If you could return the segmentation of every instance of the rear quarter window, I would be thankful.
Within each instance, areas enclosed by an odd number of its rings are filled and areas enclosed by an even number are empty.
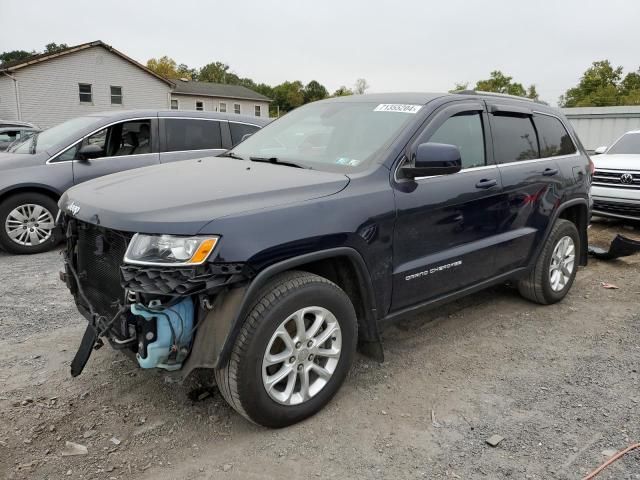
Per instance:
[[[495,161],[500,164],[539,158],[538,143],[536,133],[530,116],[509,115],[501,114],[494,114],[492,120],[492,132],[494,148]]]
[[[560,120],[552,116],[535,114],[534,121],[538,134],[540,145],[540,155],[542,158],[572,154],[576,152],[576,148],[569,134]]]
[[[178,151],[213,149],[222,149],[221,133],[219,121],[192,119],[165,119],[166,145],[165,151],[169,152]]]
[[[251,134],[259,130],[259,127],[252,125],[242,123],[230,122],[229,123],[233,147],[234,146],[241,142],[244,135]]]

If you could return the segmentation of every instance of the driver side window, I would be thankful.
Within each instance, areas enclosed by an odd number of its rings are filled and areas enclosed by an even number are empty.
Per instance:
[[[436,131],[428,141],[431,143],[438,143],[454,145],[458,147],[460,151],[462,163],[462,169],[478,167],[486,165],[484,136],[481,112],[475,111],[470,111],[457,114],[447,119]]]

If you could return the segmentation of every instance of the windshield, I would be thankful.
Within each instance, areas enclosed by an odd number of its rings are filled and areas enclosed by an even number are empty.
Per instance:
[[[32,154],[44,151],[60,142],[69,136],[73,135],[77,131],[81,130],[90,125],[98,121],[101,117],[79,117],[72,119],[31,136],[27,139],[11,147],[10,152],[15,153],[19,153]]]
[[[640,154],[640,133],[628,133],[624,135],[613,145],[610,148],[606,153],[609,154]]]
[[[345,172],[361,170],[372,162],[380,152],[394,140],[403,127],[415,118],[414,114],[419,110],[420,106],[403,105],[404,109],[399,111],[377,103],[361,102],[329,102],[310,104],[292,111],[280,119],[257,132],[233,149],[231,153],[246,159],[275,160],[280,163],[290,163],[309,168],[328,171]]]

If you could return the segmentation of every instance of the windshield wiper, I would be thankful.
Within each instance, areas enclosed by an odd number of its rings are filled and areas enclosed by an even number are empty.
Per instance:
[[[311,169],[311,167],[301,165],[293,162],[280,160],[276,157],[255,157],[251,156],[249,160],[256,162],[270,163],[280,165],[293,167],[298,168],[302,168]]]
[[[240,160],[244,160],[244,158],[238,155],[231,151],[227,151],[217,156],[222,157],[227,157],[236,159]]]

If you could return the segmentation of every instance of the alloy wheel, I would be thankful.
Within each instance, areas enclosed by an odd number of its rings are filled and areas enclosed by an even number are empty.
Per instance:
[[[575,265],[575,244],[573,240],[570,236],[563,236],[557,243],[553,251],[549,271],[549,277],[551,289],[556,292],[562,291],[569,281],[573,272]]]
[[[47,241],[51,238],[54,228],[54,219],[52,213],[46,208],[41,205],[35,204],[25,204],[18,206],[10,211],[5,221],[5,231],[10,239],[16,243],[23,246],[32,247],[38,246]]]

